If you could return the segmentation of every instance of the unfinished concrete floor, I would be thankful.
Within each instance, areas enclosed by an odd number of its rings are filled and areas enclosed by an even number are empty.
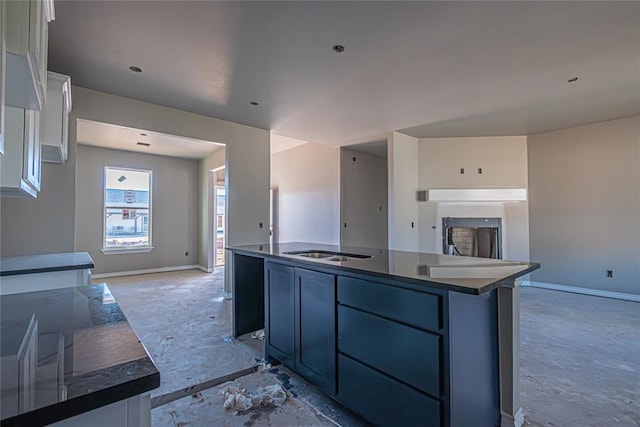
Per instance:
[[[231,343],[226,339],[231,333],[231,302],[222,298],[223,275],[221,270],[211,274],[193,270],[187,271],[105,279],[129,320],[158,365],[162,379],[162,386],[152,393],[156,408],[151,411],[153,427],[190,426],[319,426],[328,425],[361,426],[363,421],[322,395],[313,387],[284,368],[253,373],[235,380],[235,384],[250,390],[258,386],[279,382],[289,387],[289,399],[281,408],[264,408],[243,412],[227,411],[222,408],[223,397],[220,393],[226,385],[219,377],[253,367],[262,356],[264,342],[245,336]],[[532,288],[522,288],[521,300],[521,404],[525,410],[525,426],[640,427],[640,304],[631,302]],[[217,385],[202,391],[193,398],[191,385]]]
[[[322,393],[318,389],[296,375],[285,367],[279,366],[241,377],[236,380],[203,391],[194,395],[170,403],[152,410],[153,427],[200,426],[234,426],[275,427],[322,426],[367,427],[369,424]],[[265,386],[279,384],[286,390],[288,398],[281,407],[267,406],[241,411],[223,409],[224,396],[223,392],[226,386],[231,385],[249,391]]]
[[[235,340],[229,339],[231,334],[231,301],[222,297],[224,271],[220,269],[211,274],[193,270],[103,279],[95,279],[94,283],[107,283],[130,323],[153,358],[161,373],[161,386],[152,392],[152,427],[247,426],[263,427],[272,426],[312,426],[339,425],[347,427],[361,427],[367,425],[363,420],[323,394],[313,386],[282,366],[257,372],[264,353],[264,342],[246,335]],[[267,407],[245,411],[224,410],[222,391],[228,384],[249,390],[279,382],[287,391],[289,397],[282,407]],[[227,378],[238,378],[232,381]]]
[[[225,375],[255,366],[264,354],[264,343],[247,335],[235,340],[230,339],[231,331],[231,301],[223,299],[223,269],[210,273],[192,270],[103,279],[108,285],[134,329],[154,360],[161,374],[161,386],[151,393],[154,406],[173,399],[180,391]]]
[[[525,412],[526,426],[579,426],[583,427],[626,426],[640,426],[640,303],[528,287],[521,289],[521,340],[520,359],[521,403]]]

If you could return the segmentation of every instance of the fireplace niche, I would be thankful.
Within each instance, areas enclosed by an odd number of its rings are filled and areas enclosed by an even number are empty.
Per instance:
[[[443,225],[442,229],[443,233],[443,253],[448,255],[498,259],[502,259],[502,218],[471,218],[461,217],[457,218],[449,217],[442,218]]]

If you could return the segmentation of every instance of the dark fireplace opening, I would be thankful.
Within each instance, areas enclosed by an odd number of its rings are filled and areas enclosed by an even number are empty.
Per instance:
[[[501,244],[502,240],[501,223],[501,218],[457,218],[447,217],[442,219],[443,223],[443,253],[448,255],[478,257],[485,258],[502,259],[502,249]]]

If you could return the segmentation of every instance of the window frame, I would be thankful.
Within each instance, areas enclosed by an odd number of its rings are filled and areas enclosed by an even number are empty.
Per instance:
[[[101,252],[106,255],[110,254],[127,253],[141,253],[153,251],[152,240],[152,233],[153,229],[152,222],[152,210],[153,174],[152,170],[115,166],[104,166],[103,173],[103,184],[102,189],[103,195],[102,218],[102,247]],[[148,216],[148,244],[126,247],[106,247],[106,241],[107,232],[106,230],[107,220],[106,216],[107,208],[107,170],[116,170],[149,173]]]

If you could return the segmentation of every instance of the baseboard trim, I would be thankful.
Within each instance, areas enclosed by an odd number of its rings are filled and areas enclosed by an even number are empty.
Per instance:
[[[99,279],[113,277],[118,277],[136,275],[158,273],[176,271],[186,270],[197,269],[210,273],[206,267],[199,265],[183,265],[185,266],[180,266],[164,267],[148,269],[136,270],[117,272],[106,273],[92,274],[92,279]]]
[[[519,408],[515,415],[511,415],[501,411],[501,427],[521,427],[524,423],[524,416],[522,408]]]
[[[533,281],[523,281],[521,285],[523,287],[527,287],[527,286],[553,290],[575,293],[594,296],[610,298],[636,302],[640,302],[640,295],[600,290],[595,289],[563,285]]]
[[[204,272],[211,273],[215,270],[212,268],[208,268],[204,266],[200,265],[199,264],[196,268]]]

